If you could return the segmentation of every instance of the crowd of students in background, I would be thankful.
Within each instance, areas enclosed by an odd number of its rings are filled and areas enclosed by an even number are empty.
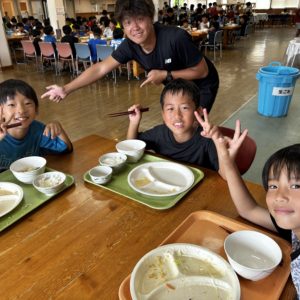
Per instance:
[[[33,41],[38,57],[41,52],[38,44],[40,41],[51,42],[55,50],[57,40],[69,43],[72,49],[74,59],[76,56],[76,50],[74,44],[79,42],[81,36],[89,36],[88,44],[90,48],[93,62],[97,61],[96,45],[101,44],[106,45],[107,43],[106,39],[111,40],[111,44],[115,48],[120,44],[124,37],[123,31],[118,23],[114,18],[113,13],[107,14],[109,13],[104,9],[99,19],[94,16],[90,16],[88,19],[80,16],[76,17],[76,19],[72,18],[66,18],[66,23],[62,28],[63,35],[62,38],[55,34],[49,19],[46,19],[42,22],[32,16],[17,21],[16,17],[9,18],[7,14],[3,17],[3,23],[5,27],[6,33],[8,36],[14,34],[27,36]]]

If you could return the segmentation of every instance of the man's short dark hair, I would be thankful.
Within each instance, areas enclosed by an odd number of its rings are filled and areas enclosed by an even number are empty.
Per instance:
[[[187,95],[195,104],[196,109],[200,107],[201,106],[200,99],[200,91],[196,84],[194,82],[190,81],[180,78],[173,80],[165,86],[161,94],[160,99],[160,104],[163,109],[165,96],[167,93],[171,93],[172,95],[182,93],[182,95]]]
[[[154,18],[155,10],[155,8],[152,0],[117,0],[116,3],[115,15],[117,20],[121,23],[123,22],[124,18],[129,17],[144,16],[149,17],[152,19]]]

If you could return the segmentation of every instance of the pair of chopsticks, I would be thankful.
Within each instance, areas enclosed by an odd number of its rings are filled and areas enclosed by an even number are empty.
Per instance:
[[[9,124],[5,127],[8,129],[16,127],[20,126],[23,124],[20,122],[16,122],[18,123]]]
[[[129,111],[122,112],[112,113],[108,114],[108,117],[115,117],[127,115],[135,113],[135,111],[133,110]],[[149,107],[145,107],[147,108],[142,108],[141,107],[140,112],[145,112],[149,111]]]

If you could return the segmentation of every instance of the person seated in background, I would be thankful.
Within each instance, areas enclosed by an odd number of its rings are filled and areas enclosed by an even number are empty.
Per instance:
[[[191,33],[192,30],[190,25],[189,24],[187,19],[183,19],[182,22],[181,28],[185,30],[190,33]]]
[[[218,30],[220,29],[220,25],[218,21],[218,16],[213,16],[210,21],[210,25],[208,31],[208,43],[212,45],[214,44],[215,35]]]
[[[169,7],[167,10],[166,14],[163,19],[163,24],[168,25],[175,25],[177,24],[176,15],[175,16],[173,8]]]
[[[10,79],[0,83],[0,171],[7,170],[12,162],[23,157],[35,155],[39,156],[49,154],[69,153],[73,150],[71,141],[70,140],[60,123],[56,121],[51,122],[46,125],[39,121],[35,120],[38,110],[39,105],[37,96],[33,88],[24,81],[15,79]],[[8,129],[7,125],[20,122],[20,126]]]
[[[31,32],[34,48],[35,46],[36,55],[39,56],[41,55],[41,51],[38,43],[42,40],[40,36],[41,36],[41,32],[39,30],[35,29],[34,28]]]
[[[16,24],[16,33],[22,35],[27,35],[29,34],[28,31],[25,30],[23,23],[20,22]]]
[[[111,19],[109,22],[109,23],[108,27],[105,28],[103,33],[104,37],[109,38],[113,38],[113,32],[115,29],[117,25],[117,21],[115,19]]]
[[[209,19],[207,14],[203,14],[205,15],[202,15],[201,21],[199,25],[199,28],[200,30],[209,29],[210,24]]]
[[[202,114],[201,102],[202,101],[198,87],[193,82],[179,78],[172,81],[165,86],[160,97],[160,102],[162,110],[162,116],[164,124],[158,125],[153,128],[143,132],[139,132],[139,127],[142,116],[140,109],[140,105],[133,105],[127,110],[133,110],[135,113],[129,115],[129,125],[127,133],[127,139],[139,139],[146,142],[146,149],[152,150],[159,154],[163,155],[182,162],[196,164],[200,166],[219,171],[219,173],[223,178],[223,172],[219,167],[216,149],[212,140],[203,137],[200,133],[204,130],[205,122],[202,127],[199,124],[195,126],[196,119],[194,113],[196,111]]]
[[[71,34],[75,37],[79,38],[79,37],[83,35],[81,34],[80,29],[80,25],[76,23],[74,23],[71,29],[72,29],[72,33]]]
[[[98,44],[102,45],[106,45],[107,44],[106,41],[101,39],[101,35],[102,33],[101,29],[96,25],[95,24],[92,28],[92,31],[94,38],[91,38],[88,43],[91,53],[92,60],[93,62],[97,62],[97,52],[96,45]]]
[[[50,26],[45,26],[44,31],[44,42],[51,42],[55,50],[56,48],[56,39],[54,35],[53,27],[49,25]]]
[[[124,37],[124,33],[122,29],[120,28],[115,28],[113,32],[113,38],[111,41],[110,45],[115,49],[119,48],[117,47],[122,43],[125,38]],[[129,61],[126,65],[128,74],[128,78],[130,78],[132,72],[131,71],[131,65]],[[121,76],[123,74],[122,71],[122,66],[119,66],[119,71]]]
[[[64,36],[62,37],[61,42],[64,43],[69,43],[71,47],[73,56],[74,59],[76,56],[76,51],[75,46],[74,44],[79,42],[78,38],[72,35],[72,30],[70,26],[68,25],[64,25],[62,29],[63,29]]]

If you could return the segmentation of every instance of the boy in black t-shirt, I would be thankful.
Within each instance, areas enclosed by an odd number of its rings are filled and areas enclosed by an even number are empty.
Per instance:
[[[130,121],[127,134],[127,139],[135,139],[137,138],[146,142],[146,148],[160,154],[179,161],[196,164],[208,168],[215,170],[219,169],[216,149],[212,140],[202,137],[201,133],[203,129],[199,124],[196,125],[195,111],[202,112],[201,103],[201,99],[198,88],[193,82],[182,79],[175,79],[164,87],[160,99],[162,110],[162,116],[164,123],[144,132],[138,132],[139,126],[142,116],[139,105],[134,105],[128,109],[136,112],[128,116]]]
[[[76,56],[76,51],[75,46],[74,44],[79,42],[78,38],[72,34],[72,30],[70,26],[68,25],[66,25],[62,27],[63,31],[63,32],[65,35],[61,40],[62,43],[69,43],[71,47],[73,56],[74,59]]]

